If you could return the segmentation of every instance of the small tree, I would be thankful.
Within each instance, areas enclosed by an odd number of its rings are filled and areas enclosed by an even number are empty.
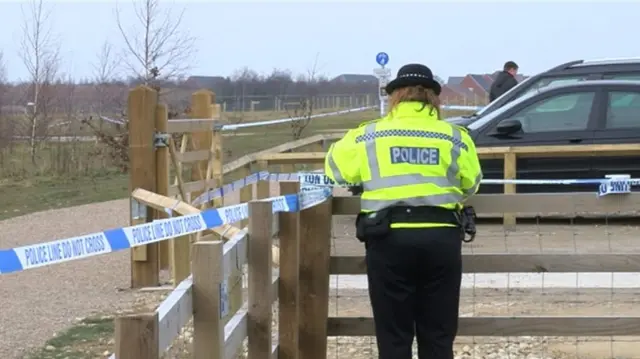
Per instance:
[[[123,61],[127,67],[130,74],[147,85],[156,85],[156,80],[174,80],[183,76],[190,67],[191,61],[195,52],[194,44],[195,40],[189,33],[181,30],[184,8],[178,15],[174,15],[170,10],[162,11],[159,0],[134,1],[133,5],[139,22],[130,28],[126,28],[122,21],[118,6],[116,6],[116,18],[118,28],[126,45],[124,50]]]
[[[115,89],[114,81],[117,75],[119,56],[115,54],[111,45],[108,41],[105,41],[96,57],[95,61],[93,65],[94,70],[93,77],[95,98],[93,102],[95,105],[92,110],[100,119],[98,127],[102,130],[103,117],[116,115],[121,117],[124,104],[123,97],[120,93],[122,92],[120,88]]]
[[[59,60],[58,45],[51,34],[49,17],[50,13],[44,9],[42,0],[32,0],[29,4],[27,9],[22,8],[24,22],[22,28],[22,38],[20,50],[20,55],[29,75],[28,106],[27,117],[29,128],[30,152],[32,163],[36,165],[36,151],[39,140],[46,137],[50,123],[53,119],[50,115],[55,93],[55,87],[54,82],[57,75]]]
[[[124,107],[125,103],[121,88],[117,85],[116,80],[120,58],[114,51],[110,43],[105,41],[97,55],[94,64],[94,88],[96,97],[94,101],[93,114],[87,118],[83,119],[83,123],[89,127],[94,133],[98,142],[106,145],[106,154],[101,147],[96,147],[92,153],[97,156],[107,155],[116,166],[123,172],[128,172],[128,124]],[[91,121],[96,116],[97,125]],[[110,124],[106,127],[102,126],[106,122]]]
[[[162,81],[169,81],[181,78],[190,67],[190,62],[194,53],[194,45],[195,39],[186,32],[180,31],[184,10],[176,17],[170,10],[161,11],[159,0],[145,0],[132,3],[139,22],[128,27],[123,23],[118,6],[116,4],[116,18],[117,26],[125,44],[122,55],[115,56],[110,45],[105,43],[99,55],[99,60],[96,69],[96,76],[99,96],[104,94],[117,69],[117,63],[122,62],[126,67],[126,72],[138,82],[156,89],[160,95],[160,86]],[[118,166],[122,172],[127,172],[129,168],[129,138],[128,133],[129,123],[123,110],[121,119],[116,120],[108,119],[103,114],[106,105],[102,102],[98,114],[100,121],[107,120],[116,123],[116,133],[109,133],[86,121],[96,134],[98,141],[107,145],[111,158]],[[102,101],[109,100],[110,96],[105,96]]]
[[[2,51],[0,51],[0,166],[4,167],[4,153],[3,149],[9,147],[15,134],[15,121],[5,118],[4,107],[7,103],[5,97],[8,90],[6,67],[4,60]]]
[[[314,99],[317,94],[318,72],[318,64],[319,54],[316,54],[313,65],[308,69],[306,75],[300,76],[297,81],[302,84],[304,89],[298,105],[295,108],[292,115],[287,109],[287,114],[295,119],[290,122],[291,128],[291,132],[293,140],[297,140],[301,138],[303,132],[311,122],[314,112]]]

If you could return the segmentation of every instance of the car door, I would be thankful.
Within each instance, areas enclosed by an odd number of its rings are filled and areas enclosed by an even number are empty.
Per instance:
[[[640,143],[640,85],[635,86],[612,85],[607,87],[602,97],[601,105],[598,110],[598,120],[594,135],[594,144]],[[640,155],[636,156],[598,156],[594,158],[594,175],[598,178],[602,178],[607,174],[629,174],[635,178],[640,177]]]
[[[562,88],[532,97],[496,117],[479,131],[476,140],[477,147],[568,145],[593,144],[595,119],[592,111],[599,91],[593,87],[578,87],[576,88]],[[588,157],[547,156],[549,157],[539,157],[519,158],[517,165],[517,178],[522,179],[564,179],[585,178],[591,175],[592,160]],[[483,162],[483,170],[486,178],[503,178],[503,160],[489,160]],[[566,186],[518,185],[517,192],[554,192],[567,191]],[[521,123],[522,130],[512,135],[500,135],[496,130],[497,125],[506,120],[515,120]],[[571,190],[594,190],[591,185]],[[499,192],[502,188],[493,188],[491,192]]]

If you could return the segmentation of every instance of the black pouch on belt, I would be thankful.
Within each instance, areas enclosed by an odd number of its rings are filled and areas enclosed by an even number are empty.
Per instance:
[[[361,242],[365,242],[369,240],[373,240],[386,237],[390,230],[391,223],[390,214],[388,209],[384,209],[376,212],[360,213],[358,214],[356,220],[356,236]]]

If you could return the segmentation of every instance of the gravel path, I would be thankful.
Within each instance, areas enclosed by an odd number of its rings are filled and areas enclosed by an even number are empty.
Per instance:
[[[75,318],[113,311],[130,306],[134,297],[133,292],[128,290],[130,265],[128,251],[123,251],[101,256],[0,276],[0,296],[2,303],[0,314],[0,358],[15,358],[25,351],[41,345],[55,333],[70,326]],[[41,212],[10,219],[0,222],[0,249],[49,241],[128,225],[128,200],[116,200],[102,203]]]

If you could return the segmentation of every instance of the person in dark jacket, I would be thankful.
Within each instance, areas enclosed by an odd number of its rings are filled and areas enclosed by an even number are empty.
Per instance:
[[[494,101],[497,98],[508,91],[512,88],[517,85],[517,81],[515,77],[518,71],[518,66],[514,61],[509,61],[504,64],[503,71],[498,74],[490,89],[490,93],[489,98],[490,102]]]

